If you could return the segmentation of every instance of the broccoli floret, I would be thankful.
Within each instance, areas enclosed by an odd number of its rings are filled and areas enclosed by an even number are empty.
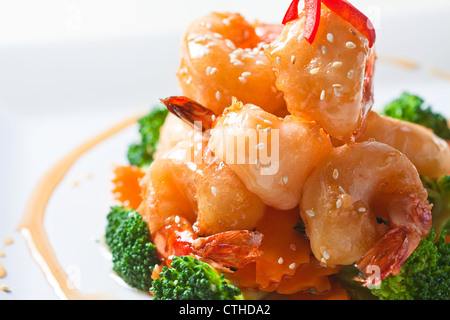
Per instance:
[[[447,120],[444,116],[436,112],[434,112],[430,106],[426,107],[423,106],[424,100],[417,96],[405,92],[398,98],[386,105],[381,113],[393,118],[418,124],[433,130],[436,135],[444,139],[450,140],[450,128],[448,127]]]
[[[164,124],[168,111],[164,106],[156,106],[145,116],[138,120],[140,139],[139,143],[131,144],[128,149],[127,156],[130,165],[145,167],[151,164],[153,160],[153,156],[156,151],[159,139],[161,126]]]
[[[428,237],[422,240],[417,248],[405,262],[401,268],[398,274],[389,276],[382,281],[380,287],[372,289],[372,293],[377,296],[382,300],[450,300],[450,288],[449,284],[450,278],[450,244],[445,243],[445,233],[441,233],[436,241],[436,234],[432,228]]]
[[[431,179],[421,175],[421,179],[424,186],[428,193],[428,198],[429,202],[433,204],[432,211],[432,225],[435,231],[438,233],[445,231],[448,233],[450,228],[450,175],[444,175],[436,179]]]
[[[158,278],[154,280],[151,289],[155,300],[242,300],[243,296],[239,288],[233,285],[225,278],[223,274],[218,272],[209,265],[190,256],[175,256],[170,267],[163,267]]]
[[[152,280],[151,276],[154,266],[159,263],[156,252],[156,248],[149,238],[149,230],[147,224],[136,210],[126,209],[120,206],[114,206],[111,210],[107,217],[107,224],[105,234],[105,241],[109,248],[112,254],[113,269],[128,285],[139,290],[148,291],[151,286]]]

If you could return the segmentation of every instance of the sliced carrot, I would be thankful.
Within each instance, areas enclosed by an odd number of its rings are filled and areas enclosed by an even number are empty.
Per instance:
[[[299,219],[298,210],[281,211],[269,208],[255,229],[263,234],[263,239],[260,248],[262,254],[257,262],[249,264],[235,272],[233,276],[239,283],[241,287],[257,288],[263,291],[272,292],[276,292],[285,296],[312,289],[317,293],[323,293],[324,295],[332,289],[330,281],[328,276],[338,272],[340,268],[328,268],[322,267],[319,263],[312,255],[309,242],[304,236],[294,229]],[[304,297],[309,297],[309,293]]]
[[[153,281],[154,280],[158,278],[160,278],[159,275],[162,270],[163,266],[160,264],[157,265],[156,264],[153,270],[152,269],[152,273],[151,277]]]
[[[304,291],[313,288],[316,293],[322,293],[331,290],[331,285],[328,276],[338,272],[340,268],[339,267],[331,268],[322,267],[317,260],[313,258],[311,262],[300,266],[297,270],[294,276],[291,277],[287,276],[283,277],[276,290],[278,293],[285,294],[293,294],[300,291]]]
[[[116,200],[120,201],[126,208],[137,210],[142,201],[141,193],[141,189],[139,181],[145,174],[143,170],[138,167],[134,166],[117,166],[114,170],[114,177],[112,181],[114,185],[114,187],[112,191]]]
[[[256,225],[256,230],[263,234],[263,240],[260,247],[262,254],[256,263],[255,270],[255,280],[259,287],[268,287],[272,282],[279,283],[283,276],[290,276],[294,275],[297,267],[310,261],[310,248],[309,241],[294,228],[297,224],[299,220],[299,212],[297,208],[289,211],[282,211],[269,208],[260,222]]]

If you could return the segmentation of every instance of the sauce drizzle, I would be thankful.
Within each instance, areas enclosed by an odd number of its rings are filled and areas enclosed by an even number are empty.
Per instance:
[[[48,202],[52,194],[55,189],[78,158],[98,144],[131,125],[135,124],[142,115],[139,115],[128,118],[90,139],[76,148],[54,165],[41,179],[36,186],[27,204],[24,215],[17,228],[25,239],[29,250],[32,256],[43,272],[48,281],[55,291],[56,295],[62,299],[76,300],[93,299],[100,298],[91,295],[85,294],[76,289],[70,280],[68,275],[60,264],[46,234],[43,222]]]

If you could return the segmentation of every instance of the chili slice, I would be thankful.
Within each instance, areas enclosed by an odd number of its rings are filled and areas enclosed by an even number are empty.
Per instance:
[[[298,18],[299,13],[298,12],[298,8],[299,0],[293,0],[288,9],[283,19],[282,24],[284,24],[284,25],[291,21],[292,21]]]
[[[374,27],[370,19],[361,12],[355,7],[351,4],[345,0],[322,0],[322,3],[338,15],[348,22],[360,32],[368,39],[369,43],[369,47],[372,47],[375,42],[376,36]]]
[[[320,13],[321,3],[322,3],[353,26],[367,38],[369,42],[369,47],[372,47],[376,38],[375,29],[369,18],[346,0],[305,0],[305,7],[304,11],[306,16],[304,33],[304,37],[309,43],[313,43],[320,21]],[[288,9],[283,19],[282,23],[285,24],[298,18],[298,8],[299,0],[293,0]]]
[[[321,13],[321,0],[306,0],[305,3],[305,9],[304,9],[306,17],[304,29],[303,33],[303,37],[311,44],[312,44],[314,40],[319,26]]]

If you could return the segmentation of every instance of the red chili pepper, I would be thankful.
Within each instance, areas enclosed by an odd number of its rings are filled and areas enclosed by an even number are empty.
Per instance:
[[[303,37],[311,44],[312,44],[314,40],[319,26],[321,13],[321,0],[305,0],[305,9],[304,9],[306,17],[304,29],[303,33]]]
[[[298,8],[299,0],[293,0],[288,9],[283,19],[282,24],[286,25],[285,24],[298,18]]]
[[[349,23],[365,36],[369,42],[369,47],[372,47],[376,38],[375,30],[369,18],[345,0],[305,0],[305,10],[306,21],[305,19],[304,37],[309,43],[313,43],[317,31],[320,20],[320,8],[322,3]],[[298,18],[298,8],[299,0],[293,0],[286,13],[282,22],[283,24],[287,24],[289,22]]]
[[[375,30],[373,25],[367,16],[366,16],[351,4],[345,0],[322,0],[322,3],[349,23],[365,36],[369,42],[369,47],[372,47],[375,41],[376,37]]]

